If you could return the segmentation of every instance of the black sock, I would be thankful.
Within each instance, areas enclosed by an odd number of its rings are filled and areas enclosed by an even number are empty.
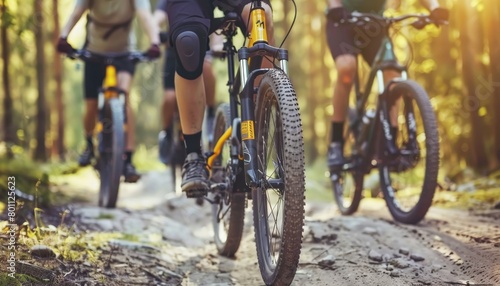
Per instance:
[[[193,134],[190,135],[184,134],[184,141],[186,150],[186,154],[189,154],[194,152],[199,154],[203,153],[201,151],[201,141],[202,133],[200,130],[200,132]]]
[[[125,160],[124,160],[126,164],[131,164],[133,151],[126,151],[125,154]]]
[[[391,135],[393,139],[393,142],[396,142],[397,140],[398,132],[398,130],[399,132],[398,127],[391,126],[390,129]]]
[[[215,108],[210,106],[208,107],[207,108],[207,115],[210,117],[214,117],[215,113]]]
[[[164,130],[166,133],[166,137],[168,138],[172,138],[172,128],[171,126],[164,129]]]
[[[344,139],[343,138],[344,127],[344,123],[343,121],[341,122],[332,122],[331,127],[331,142],[338,142],[343,143]]]
[[[91,149],[93,149],[93,137],[91,135],[87,135],[86,137],[87,147]]]

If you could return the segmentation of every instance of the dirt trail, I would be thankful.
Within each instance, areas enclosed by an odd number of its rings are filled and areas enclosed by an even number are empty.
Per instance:
[[[382,200],[371,199],[363,201],[357,214],[350,217],[340,217],[333,203],[308,203],[301,260],[293,285],[449,285],[500,284],[500,211],[479,212],[473,213],[462,211],[432,208],[426,219],[416,227],[393,222]],[[83,227],[94,230],[117,231],[134,235],[135,242],[115,240],[116,249],[108,271],[115,282],[135,281],[135,285],[263,285],[258,268],[253,234],[251,207],[247,208],[245,233],[236,260],[218,256],[214,245],[210,219],[210,206],[206,203],[201,208],[193,201],[163,191],[169,182],[166,172],[153,172],[145,176],[139,185],[123,185],[120,191],[119,209],[113,210],[101,209],[86,205],[71,205],[71,209],[78,216]]]

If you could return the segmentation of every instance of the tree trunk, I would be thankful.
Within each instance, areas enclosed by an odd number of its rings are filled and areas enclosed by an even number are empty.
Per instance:
[[[490,66],[492,78],[492,87],[491,89],[493,97],[493,120],[494,152],[497,166],[500,165],[500,130],[499,126],[500,122],[500,54],[500,40],[498,36],[497,28],[500,27],[500,5],[497,0],[490,0],[488,4],[490,4],[490,13],[488,25],[489,30],[487,35],[489,40]]]
[[[464,111],[469,113],[471,128],[471,144],[472,158],[471,166],[476,169],[483,169],[488,167],[488,162],[485,150],[484,140],[482,132],[482,122],[478,112],[482,103],[476,93],[476,74],[480,72],[478,63],[476,61],[476,55],[480,54],[478,47],[478,34],[477,32],[479,21],[476,10],[470,8],[470,0],[456,2],[459,9],[459,19],[469,19],[466,21],[460,21],[460,39],[462,46],[462,70],[466,92],[466,97],[463,101],[463,107]]]
[[[34,0],[35,12],[34,30],[35,34],[36,60],[37,87],[38,91],[36,123],[36,147],[34,155],[35,160],[42,161],[47,161],[47,154],[45,140],[46,140],[47,114],[45,87],[45,59],[44,46],[43,25],[44,21],[43,8],[43,0]]]
[[[55,95],[56,101],[57,117],[56,138],[54,144],[57,154],[62,162],[65,160],[65,153],[64,136],[65,138],[64,129],[64,105],[63,101],[62,80],[62,64],[61,57],[57,53],[54,57],[54,78],[56,85]],[[60,32],[59,14],[58,7],[58,0],[53,0],[53,12],[54,24],[53,41],[55,46],[59,38]]]
[[[306,157],[310,163],[314,162],[319,156],[317,145],[319,141],[316,129],[316,120],[315,111],[318,104],[317,101],[317,97],[319,93],[319,88],[316,83],[318,82],[318,77],[322,77],[317,73],[321,71],[318,68],[318,56],[316,52],[318,50],[312,45],[309,50],[306,52],[308,57],[307,60],[310,63],[304,71],[305,75],[307,75],[307,90],[309,93],[306,107],[303,113],[308,114],[307,124],[305,124],[306,128],[311,131],[309,139],[312,144],[306,145]],[[319,32],[315,31],[312,26],[314,18],[316,7],[312,2],[306,4],[307,21],[305,26],[307,35],[313,39],[320,37]]]
[[[10,59],[9,42],[7,33],[9,24],[7,21],[7,15],[6,17],[7,10],[6,1],[2,0],[2,4],[0,8],[2,21],[0,30],[1,36],[1,41],[3,66],[2,77],[4,94],[3,109],[4,107],[3,130],[4,130],[3,139],[7,146],[7,155],[9,159],[13,157],[12,151],[10,147],[15,143],[15,132],[13,122],[13,103],[11,91],[9,71]]]

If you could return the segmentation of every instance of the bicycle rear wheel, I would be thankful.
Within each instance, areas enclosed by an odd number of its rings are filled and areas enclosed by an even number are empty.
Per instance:
[[[423,88],[416,81],[407,80],[394,85],[390,93],[388,106],[398,105],[391,113],[393,117],[397,113],[398,130],[395,143],[401,155],[379,166],[380,180],[381,187],[388,207],[394,219],[402,223],[415,224],[424,218],[431,204],[437,184],[437,180],[439,165],[439,146],[437,126],[434,112],[427,94]]]
[[[330,172],[330,178],[332,185],[334,198],[340,212],[344,215],[350,215],[356,212],[359,206],[362,196],[364,174],[354,168],[350,170]],[[354,160],[353,154],[348,149],[353,147],[355,144],[355,139],[357,132],[355,132],[356,126],[352,125],[356,118],[355,110],[351,109],[349,111],[348,121],[346,125],[349,126],[344,137],[344,146],[345,154],[351,156],[351,161]]]
[[[257,253],[260,271],[264,281],[268,285],[288,285],[293,281],[300,257],[304,216],[305,192],[304,157],[302,130],[299,107],[294,89],[285,73],[281,70],[273,69],[265,74],[262,79],[258,91],[256,109],[256,127],[257,153],[260,181],[260,186],[254,189],[252,194],[254,223]]]
[[[228,139],[224,145],[220,155],[215,158],[212,167],[212,171],[211,180],[213,184],[225,184],[225,189],[215,190],[209,193],[209,197],[212,202],[212,218],[216,245],[219,253],[224,256],[230,257],[234,256],[240,245],[244,226],[245,208],[246,197],[243,188],[245,188],[244,181],[242,174],[232,174],[233,171],[230,165],[230,139]],[[212,150],[219,139],[231,125],[230,110],[229,104],[223,103],[219,107],[216,113],[214,128],[214,139],[211,143],[210,149]],[[235,175],[235,181],[233,182],[233,175]]]
[[[113,98],[108,101],[100,112],[102,112],[102,129],[98,136],[99,138],[99,171],[100,181],[99,206],[103,207],[112,208],[116,206],[121,176],[123,172],[123,156],[125,147],[124,118],[124,106],[118,98]]]

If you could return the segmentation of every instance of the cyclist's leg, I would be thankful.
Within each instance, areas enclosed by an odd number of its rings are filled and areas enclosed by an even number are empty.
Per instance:
[[[211,1],[201,0],[193,1],[167,1],[167,9],[171,32],[171,43],[176,50],[176,68],[175,83],[177,100],[187,155],[185,163],[183,167],[181,188],[189,196],[197,196],[204,195],[208,189],[208,171],[206,167],[206,162],[201,153],[201,133],[206,102],[204,84],[202,75],[203,61],[208,44],[208,32],[210,24],[210,20],[213,16],[213,6]]]
[[[369,63],[373,62],[375,58],[381,44],[383,40],[383,33],[379,33],[381,34],[376,34],[370,37],[367,34],[365,37],[366,41],[361,53],[366,61]],[[391,132],[395,141],[397,132],[397,116],[399,103],[400,99],[391,106],[390,112],[390,116]],[[400,72],[393,70],[384,70],[383,73],[385,86],[393,79],[402,76]]]
[[[124,168],[125,182],[136,182],[141,176],[135,169],[132,163],[132,158],[135,147],[135,120],[134,116],[133,111],[130,104],[129,93],[131,87],[133,75],[135,70],[135,67],[133,63],[129,61],[124,61],[117,64],[117,73],[118,87],[125,92],[126,109],[127,123],[127,135],[125,149],[125,161]]]
[[[173,88],[168,88],[164,89],[164,96],[162,102],[162,127],[164,131],[170,130],[172,126],[172,122],[174,113],[176,108],[176,96],[175,89]]]
[[[204,61],[203,68],[203,79],[205,88],[206,100],[207,111],[206,130],[210,133],[206,134],[209,136],[209,140],[211,140],[211,135],[213,127],[213,121],[215,114],[215,100],[216,84],[216,80],[212,65],[212,56],[208,51]]]
[[[397,116],[399,109],[401,98],[399,98],[391,107],[390,111],[390,115],[391,133],[394,140],[396,140],[397,132],[398,128],[397,125]],[[401,77],[401,73],[397,71],[393,70],[386,70],[383,72],[384,78],[384,82],[385,86],[393,79],[399,77]]]
[[[87,62],[84,69],[84,85],[85,107],[85,111],[83,120],[86,142],[86,147],[79,159],[79,165],[84,166],[89,165],[94,155],[93,135],[95,128],[97,117],[98,107],[97,102],[98,92],[102,85],[102,82],[105,76],[105,66],[97,63]]]
[[[176,64],[175,55],[175,51],[173,47],[167,47],[166,51],[163,74],[163,81],[164,97],[162,103],[162,126],[164,130],[171,128],[172,121],[174,113],[176,108],[175,85],[174,78],[175,80],[175,68]]]
[[[359,52],[359,49],[355,47],[354,40],[354,33],[352,27],[345,25],[336,26],[328,20],[326,29],[329,48],[334,59],[337,71],[337,80],[334,88],[334,92],[332,101],[333,107],[333,113],[331,119],[331,142],[328,151],[328,156],[327,160],[329,168],[336,168],[340,166],[344,163],[343,149],[344,141],[343,135],[345,122],[349,104],[349,96],[355,77],[357,66],[357,61],[356,56]]]
[[[173,137],[172,123],[175,110],[177,106],[174,80],[175,76],[175,52],[174,48],[170,47],[166,51],[166,56],[164,64],[163,79],[164,96],[162,103],[162,124],[163,130],[159,134],[159,150],[160,160],[165,164],[170,164],[170,149]]]
[[[206,104],[208,108],[214,108],[215,104],[216,79],[215,76],[213,69],[212,62],[212,57],[207,55],[205,58],[203,66],[203,78],[205,87],[206,99]]]

